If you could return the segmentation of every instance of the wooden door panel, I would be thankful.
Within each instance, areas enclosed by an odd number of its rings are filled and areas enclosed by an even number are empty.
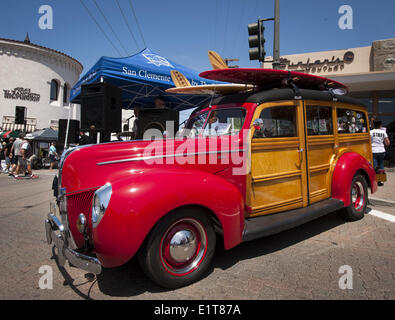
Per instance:
[[[251,173],[250,178],[251,186],[248,204],[251,210],[250,216],[256,216],[275,213],[302,207],[307,204],[307,192],[305,154],[302,152],[304,144],[303,130],[300,130],[301,126],[302,112],[303,104],[296,105],[288,104],[287,107],[292,106],[295,108],[297,133],[297,137],[282,137],[260,138],[252,139],[251,150]],[[274,104],[268,104],[256,109],[255,119],[260,115],[262,110],[275,107],[280,108],[284,105]]]

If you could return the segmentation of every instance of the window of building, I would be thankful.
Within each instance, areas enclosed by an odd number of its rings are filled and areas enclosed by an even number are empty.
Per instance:
[[[339,134],[356,133],[363,133],[367,132],[367,122],[366,118],[365,113],[349,109],[337,108],[337,118],[338,132]]]
[[[284,106],[282,107],[277,107],[267,108],[262,111],[260,117],[263,121],[261,130],[255,130],[254,134],[254,138],[264,138],[287,137],[297,137],[296,122],[296,106]]]
[[[325,135],[329,135],[333,134],[332,109],[331,107],[323,106],[307,106],[306,112],[307,124],[307,132],[308,136]]]
[[[50,91],[50,99],[53,101],[59,100],[58,99],[59,85],[57,81],[53,79],[51,82]]]
[[[65,103],[65,105],[68,101],[68,85],[66,84],[64,84],[63,99],[63,103]]]

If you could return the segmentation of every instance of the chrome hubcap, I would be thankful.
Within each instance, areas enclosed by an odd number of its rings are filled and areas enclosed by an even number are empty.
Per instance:
[[[197,244],[196,235],[189,230],[180,230],[171,238],[169,251],[170,255],[176,262],[181,263],[186,262],[191,259],[194,254],[196,250]]]
[[[207,236],[204,228],[200,222],[192,218],[185,218],[176,222],[166,231],[164,236],[162,239],[160,249],[160,258],[163,266],[170,274],[178,276],[183,276],[190,273],[195,270],[204,259],[207,247]]]
[[[363,208],[365,201],[365,194],[363,186],[361,182],[359,181],[358,181],[353,185],[352,192],[352,202],[356,210],[359,211]]]

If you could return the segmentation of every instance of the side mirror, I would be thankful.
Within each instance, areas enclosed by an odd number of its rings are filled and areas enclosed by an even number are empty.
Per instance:
[[[253,125],[256,131],[261,131],[262,129],[263,124],[263,120],[260,118],[256,119],[253,123]]]

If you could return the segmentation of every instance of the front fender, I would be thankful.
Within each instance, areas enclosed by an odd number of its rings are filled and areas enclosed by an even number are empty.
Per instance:
[[[106,212],[100,223],[93,231],[93,238],[97,254],[104,267],[115,267],[123,264],[133,257],[154,225],[165,215],[177,208],[189,205],[196,205],[204,207],[213,212],[222,225],[224,241],[224,247],[228,250],[241,242],[244,225],[244,204],[242,195],[233,184],[215,175],[200,171],[192,170],[172,169],[166,168],[166,170],[154,169],[141,174],[137,173],[112,182],[113,193]]]
[[[375,176],[375,172],[371,164],[363,157],[359,154],[354,152],[347,152],[342,155],[337,162],[333,172],[332,179],[332,198],[338,199],[343,201],[345,208],[351,204],[350,197],[351,182],[356,172],[362,170],[369,181],[367,181],[371,188],[373,194],[377,189],[377,184]]]

